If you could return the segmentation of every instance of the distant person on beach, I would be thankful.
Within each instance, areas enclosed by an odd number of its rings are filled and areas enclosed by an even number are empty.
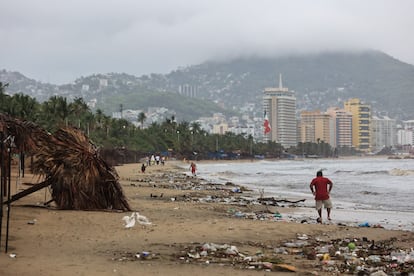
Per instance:
[[[327,220],[331,220],[330,216],[332,204],[330,197],[330,193],[332,189],[333,185],[331,180],[323,176],[322,170],[319,170],[316,175],[316,178],[313,179],[310,184],[310,189],[312,193],[315,197],[315,205],[319,216],[317,220],[318,223],[322,223],[322,207],[324,206],[327,211]]]
[[[145,173],[146,167],[144,163],[143,163],[141,167],[141,172],[144,173]]]
[[[196,176],[196,164],[193,162],[191,162],[190,167],[191,172],[193,176]]]

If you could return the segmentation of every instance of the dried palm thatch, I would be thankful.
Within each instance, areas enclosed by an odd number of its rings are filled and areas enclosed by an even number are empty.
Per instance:
[[[63,209],[90,210],[102,209],[131,210],[119,182],[119,178],[115,170],[109,166],[99,155],[96,148],[80,130],[73,128],[62,128],[52,135],[41,128],[32,123],[22,121],[0,114],[0,132],[6,130],[8,135],[15,135],[15,143],[17,148],[32,153],[34,157],[33,172],[44,177],[47,184],[51,186],[52,196],[58,207]]]

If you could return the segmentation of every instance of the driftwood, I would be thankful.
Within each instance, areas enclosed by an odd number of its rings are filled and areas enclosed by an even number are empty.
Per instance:
[[[278,202],[279,203],[288,203],[295,204],[300,202],[304,202],[305,200],[306,199],[302,199],[294,201],[285,199],[276,199],[273,197],[268,197],[264,198],[262,197],[257,199],[260,203],[266,205],[279,206]]]
[[[10,200],[5,201],[4,204],[12,203],[13,202],[30,194],[46,187],[50,185],[50,183],[45,182],[41,182],[33,186],[18,193],[13,195]]]

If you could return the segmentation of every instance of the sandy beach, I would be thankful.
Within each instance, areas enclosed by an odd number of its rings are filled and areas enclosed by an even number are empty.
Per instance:
[[[116,167],[122,187],[133,210],[146,218],[148,223],[137,221],[133,227],[126,228],[123,217],[130,216],[133,212],[99,211],[78,211],[58,210],[52,206],[46,207],[42,204],[50,199],[49,190],[41,190],[17,201],[12,204],[9,231],[8,252],[5,253],[6,220],[3,216],[0,262],[0,275],[200,275],[338,275],[339,265],[345,262],[345,251],[339,257],[331,250],[321,254],[321,247],[331,245],[339,252],[343,244],[352,242],[361,249],[371,247],[370,255],[386,250],[404,250],[414,247],[414,237],[413,232],[370,227],[356,227],[340,224],[318,224],[309,220],[304,223],[292,222],[282,219],[287,214],[294,212],[294,207],[281,207],[246,203],[244,197],[254,196],[248,191],[235,194],[230,187],[208,183],[198,178],[183,174],[180,161],[172,161],[163,166],[149,166],[144,174],[140,172],[140,164],[129,164]],[[12,183],[19,191],[31,187],[22,183],[37,183],[37,179],[29,174],[18,182],[14,179]],[[240,217],[238,213],[253,214],[251,218],[246,216]],[[355,255],[355,262],[362,261],[360,255]]]

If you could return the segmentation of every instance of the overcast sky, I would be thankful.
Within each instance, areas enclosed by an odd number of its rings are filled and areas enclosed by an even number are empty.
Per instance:
[[[151,73],[167,73],[181,66],[198,64],[211,59],[222,59],[246,55],[276,56],[288,53],[313,53],[326,50],[348,50],[371,49],[380,50],[404,62],[414,64],[414,1],[409,0],[216,0],[71,0],[0,0],[0,69],[18,71],[31,78],[44,82],[59,84],[72,82],[79,77],[97,73],[120,72],[138,76]]]

